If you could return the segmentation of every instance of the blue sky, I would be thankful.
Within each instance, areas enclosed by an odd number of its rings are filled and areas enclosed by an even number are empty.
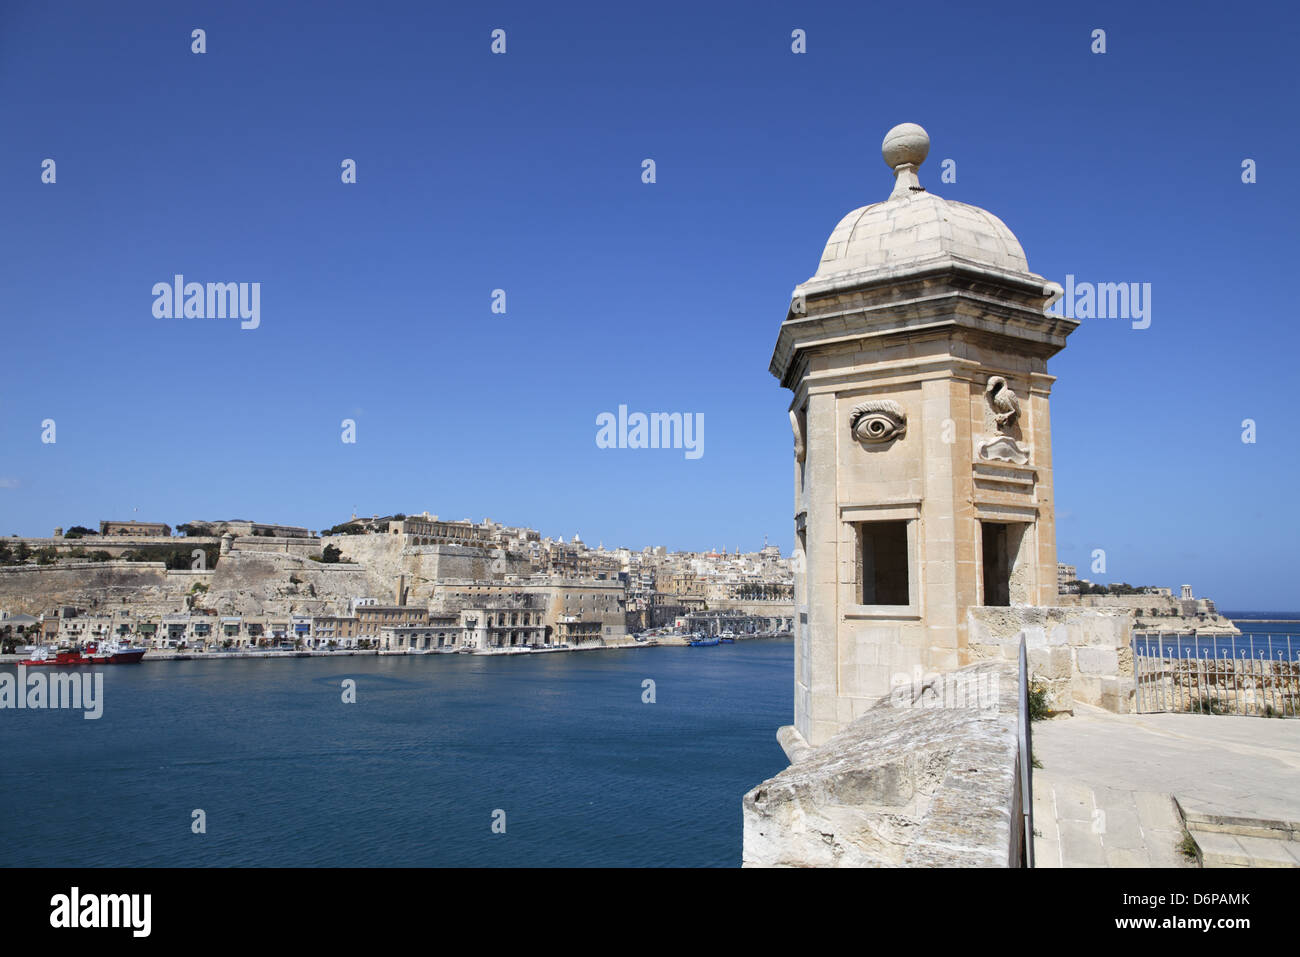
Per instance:
[[[1193,586],[1228,608],[1293,609],[1297,532],[1294,272],[1298,194],[1294,7],[1135,4],[510,4],[10,3],[0,9],[0,269],[5,374],[0,379],[0,531],[33,535],[111,517],[169,522],[235,516],[321,528],[358,514],[416,511],[525,524],[595,544],[682,548],[791,546],[791,444],[784,392],[766,370],[792,288],[814,272],[824,241],[842,214],[890,192],[878,144],[891,125],[918,121],[933,138],[921,181],[936,193],[991,209],[1019,236],[1033,270],[1050,278],[1152,283],[1152,327],[1086,319],[1051,365],[1060,559],[1087,566],[1094,547],[1107,551],[1106,580]],[[262,324],[153,318],[151,287],[179,272],[194,281],[260,281]],[[704,413],[705,452],[597,449],[595,417],[622,404],[632,410]],[[491,30],[507,30],[507,54],[489,53]],[[957,183],[939,183],[941,159],[957,160]],[[1242,159],[1258,162],[1258,183],[1241,184]],[[807,30],[807,54],[790,52],[792,29]],[[1107,30],[1107,53],[1090,53],[1092,29]],[[193,28],[207,30],[207,53],[190,53]],[[357,184],[339,182],[344,158],[357,161]],[[340,442],[342,419],[357,421],[357,443]],[[656,160],[657,183],[641,183],[642,159]],[[40,182],[44,158],[56,159],[57,183]],[[57,443],[40,442],[42,420],[56,420]],[[1242,419],[1257,421],[1257,442],[1242,443]],[[506,315],[490,312],[495,288],[507,293]]]

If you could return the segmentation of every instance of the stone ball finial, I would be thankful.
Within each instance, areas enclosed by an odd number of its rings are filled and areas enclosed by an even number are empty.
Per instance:
[[[920,166],[928,155],[930,144],[930,138],[924,128],[914,123],[904,123],[891,128],[882,141],[882,156],[889,167],[896,170],[899,166],[907,164],[914,166]]]

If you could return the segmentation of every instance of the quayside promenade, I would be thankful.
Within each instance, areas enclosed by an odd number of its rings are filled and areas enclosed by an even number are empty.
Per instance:
[[[323,658],[354,657],[362,656],[389,657],[445,655],[511,656],[537,654],[556,654],[576,652],[631,650],[655,647],[689,647],[692,638],[690,634],[660,636],[643,640],[630,639],[617,643],[549,647],[489,648],[465,650],[411,649],[349,649],[320,650],[308,649],[252,650],[238,649],[203,651],[168,649],[150,649],[143,660],[147,662],[171,661]],[[737,634],[735,641],[776,640],[789,640],[789,633],[770,634]],[[31,656],[26,653],[0,655],[0,664],[15,664]]]

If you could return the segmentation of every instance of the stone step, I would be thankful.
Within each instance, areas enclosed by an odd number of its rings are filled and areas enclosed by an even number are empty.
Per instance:
[[[1250,867],[1257,868],[1300,868],[1300,843],[1289,840],[1280,840],[1219,832],[1210,832],[1189,828],[1189,833],[1197,846],[1202,866],[1208,868]]]
[[[1266,818],[1243,818],[1228,814],[1201,814],[1183,813],[1183,819],[1188,828],[1207,833],[1232,833],[1241,837],[1263,837],[1267,840],[1300,842],[1300,826],[1290,820],[1278,820]]]
[[[1179,811],[1187,827],[1208,833],[1220,833],[1283,841],[1300,842],[1300,822],[1268,818],[1223,814],[1190,808],[1180,802]]]
[[[1300,843],[1300,831],[1287,822],[1277,821],[1265,821],[1251,822],[1247,820],[1209,821],[1195,821],[1188,817],[1187,822],[1188,827],[1203,833],[1219,833],[1296,843]]]

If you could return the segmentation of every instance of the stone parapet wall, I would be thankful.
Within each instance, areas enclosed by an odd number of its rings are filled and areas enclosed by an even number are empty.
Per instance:
[[[12,548],[23,542],[33,551],[52,546],[60,554],[79,548],[88,552],[105,551],[114,554],[137,549],[160,548],[174,548],[190,545],[197,547],[219,544],[220,539],[211,537],[86,535],[78,538],[34,538],[10,537],[3,540]]]
[[[1059,595],[1059,603],[1063,605],[1068,604],[1082,607],[1107,608],[1161,609],[1175,611],[1178,607],[1178,601],[1170,596],[1159,594],[1127,595],[1069,595]]]
[[[967,609],[968,652],[972,660],[995,659],[1015,661],[1022,632],[1025,636],[1031,680],[1046,688],[1048,706],[1053,712],[1072,713],[1076,702],[1097,706],[1116,713],[1130,713],[1133,709],[1134,686],[1131,641],[1133,619],[1130,610],[1106,610],[1064,606],[1056,607],[1034,606],[1004,607],[978,606]]]
[[[794,764],[744,795],[744,866],[919,867],[1019,867],[1023,858],[1017,714],[1018,676],[1014,661],[989,660],[898,688],[820,746],[810,748],[790,725],[777,734]]]
[[[241,536],[232,538],[232,548],[241,551],[276,552],[304,556],[322,554],[324,546],[321,539],[301,538],[281,538],[262,536]]]

